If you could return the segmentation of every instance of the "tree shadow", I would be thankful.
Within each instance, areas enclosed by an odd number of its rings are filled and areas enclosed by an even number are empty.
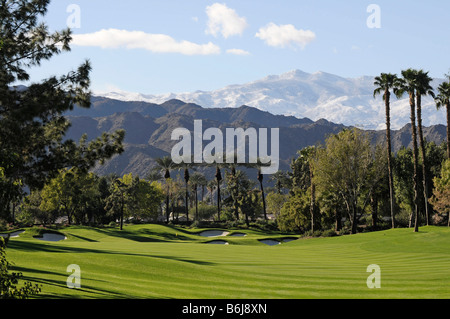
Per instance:
[[[43,243],[38,243],[19,241],[9,242],[8,249],[13,249],[32,252],[33,251],[45,252],[54,253],[88,253],[103,254],[120,255],[142,257],[158,258],[183,262],[200,265],[215,265],[211,262],[191,259],[187,259],[181,258],[174,256],[165,256],[134,253],[122,252],[118,251],[104,250],[87,248],[73,247],[69,247],[61,245],[51,245]]]
[[[126,239],[138,242],[170,242],[178,240],[192,240],[191,238],[178,233],[157,232],[147,229],[143,229],[137,232],[136,231],[118,230],[117,229],[111,230],[106,230],[95,228],[92,230],[105,235],[110,236]],[[182,230],[178,230],[176,231],[183,232]]]
[[[84,241],[91,242],[98,242],[98,240],[91,239],[86,237],[81,236],[72,234],[73,233],[67,233],[70,237],[74,237],[80,239]]]

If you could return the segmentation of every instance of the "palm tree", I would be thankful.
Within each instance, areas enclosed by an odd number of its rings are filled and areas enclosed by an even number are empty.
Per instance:
[[[215,177],[217,185],[217,207],[218,221],[220,221],[221,200],[220,189],[220,184],[222,180],[222,176],[221,174],[220,167],[217,163],[216,168],[216,170]]]
[[[157,182],[162,180],[163,178],[161,172],[158,168],[154,168],[156,169],[153,169],[147,174],[146,179],[150,182]]]
[[[202,203],[204,201],[205,187],[206,187],[208,182],[204,174],[203,173],[199,173],[200,175],[199,174],[198,186],[201,186],[202,191],[201,192],[201,199]]]
[[[374,91],[374,98],[379,94],[383,93],[383,98],[385,103],[386,123],[386,129],[388,169],[389,180],[390,200],[391,219],[392,223],[392,228],[395,228],[395,199],[394,194],[393,175],[392,152],[391,140],[390,117],[390,97],[391,95],[390,90],[392,89],[396,94],[397,89],[400,84],[397,75],[392,74],[388,73],[383,73],[379,76],[375,77],[375,81],[374,84],[376,87]]]
[[[402,70],[402,77],[399,81],[399,89],[396,96],[400,98],[406,91],[409,95],[410,113],[413,150],[414,176],[413,174],[414,188],[415,224],[414,231],[418,233],[419,215],[418,188],[418,165],[419,167],[418,158],[417,129],[416,124],[416,103],[415,99],[416,91],[417,71],[412,69]]]
[[[189,178],[195,195],[195,220],[198,220],[198,186],[203,185],[206,180],[206,179],[202,173],[196,172]]]
[[[210,192],[210,204],[213,205],[213,193],[216,187],[216,182],[213,180],[212,180],[208,182],[206,186],[208,191]]]
[[[432,78],[428,76],[428,72],[424,72],[423,70],[419,70],[416,74],[416,98],[418,130],[421,154],[422,158],[422,177],[424,196],[425,204],[426,222],[428,226],[429,224],[428,194],[426,175],[426,169],[427,165],[425,147],[423,134],[422,123],[422,96],[430,95],[431,97],[435,98],[435,93],[434,95],[433,89],[430,84]]]
[[[260,185],[261,192],[261,196],[263,207],[263,211],[264,219],[267,220],[266,207],[265,197],[263,183],[263,177],[264,177],[261,171],[261,167],[258,167],[257,170],[257,180],[259,181]]]
[[[169,209],[170,193],[168,180],[171,178],[170,173],[171,170],[175,168],[175,164],[172,160],[170,156],[166,156],[166,157],[156,159],[157,169],[161,170],[159,171],[164,171],[164,177],[166,181],[167,190],[166,193],[166,220],[168,224],[169,222]]]
[[[438,94],[436,98],[435,98],[437,109],[441,109],[439,108],[444,107],[446,108],[447,126],[447,158],[449,158],[450,160],[450,74],[446,77],[448,78],[448,82],[443,82],[438,88]]]
[[[231,188],[230,190],[233,200],[234,212],[236,220],[239,220],[238,201],[239,194],[237,193],[239,192],[238,188],[239,184],[238,181],[241,177],[243,175],[238,174],[238,172],[237,168],[240,167],[244,167],[249,168],[256,167],[255,164],[247,163],[238,163],[238,158],[236,152],[234,152],[234,155],[231,155],[234,158],[232,163],[226,163],[222,165],[230,170],[229,180],[231,180],[231,185],[227,185]]]
[[[270,180],[274,182],[278,193],[281,194],[282,192],[282,188],[287,187],[289,187],[289,177],[287,173],[281,170],[271,175]]]
[[[176,168],[177,168],[184,171],[185,191],[185,209],[186,219],[188,223],[189,221],[189,190],[188,186],[190,178],[189,169],[190,168],[192,167],[192,164],[183,162],[179,164],[176,164]]]

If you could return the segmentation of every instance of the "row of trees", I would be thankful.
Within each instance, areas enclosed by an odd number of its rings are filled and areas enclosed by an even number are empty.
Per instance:
[[[371,229],[377,229],[387,222],[392,226],[389,180],[386,149],[380,146],[372,147],[367,133],[353,128],[328,137],[324,146],[310,147],[300,151],[297,159],[292,162],[292,185],[287,205],[282,208],[278,223],[281,228],[288,230],[313,231],[331,228],[339,232],[342,227],[341,221],[343,217],[347,219],[350,233],[356,233],[358,224],[365,220],[363,224]],[[394,195],[396,226],[410,227],[414,225],[414,211],[415,207],[413,178],[414,170],[413,149],[402,147],[392,158],[393,191]],[[425,142],[425,154],[429,160],[425,177],[430,194],[434,194],[428,201],[434,200],[438,185],[440,190],[450,187],[443,178],[446,168],[446,143],[439,145]],[[445,215],[448,219],[448,211],[433,204],[430,210],[430,222],[439,223]],[[439,196],[440,205],[445,207],[445,197]],[[419,204],[424,207],[425,203],[423,199]],[[419,177],[424,178],[420,172]]]
[[[106,224],[112,221],[120,221],[120,229],[122,229],[124,219],[145,219],[151,221],[157,221],[160,204],[163,198],[163,193],[159,184],[155,182],[151,183],[131,174],[127,174],[120,178],[114,175],[100,177],[92,173],[87,173],[75,168],[63,170],[40,190],[34,190],[26,197],[21,205],[17,218],[20,223],[31,224],[37,221],[45,224],[54,222],[61,217],[69,224]]]
[[[420,190],[419,184],[422,182],[422,186],[426,223],[428,226],[430,219],[430,208],[428,204],[429,196],[429,188],[427,184],[426,174],[428,162],[425,150],[425,142],[423,134],[422,117],[422,97],[428,95],[435,98],[437,108],[445,107],[447,115],[447,158],[450,158],[450,75],[447,75],[447,82],[443,82],[438,88],[438,94],[436,95],[431,85],[432,79],[426,71],[411,69],[401,71],[401,78],[394,74],[384,73],[375,78],[375,84],[374,97],[382,92],[385,103],[386,115],[387,159],[388,163],[389,184],[392,227],[395,227],[395,202],[393,179],[393,171],[391,142],[390,131],[390,105],[391,91],[399,98],[406,94],[409,96],[411,128],[414,171],[413,175],[414,195],[414,207],[415,225],[414,229],[417,233],[420,221],[419,218],[421,214],[421,207],[419,198]],[[419,174],[419,169],[422,173],[422,179]],[[419,163],[419,156],[421,156],[421,163]]]
[[[179,222],[179,214],[183,214],[186,222],[205,220],[237,220],[244,219],[247,224],[260,216],[267,220],[264,196],[262,192],[263,188],[255,189],[256,182],[249,179],[245,172],[238,170],[233,166],[230,170],[224,171],[224,180],[220,167],[216,168],[217,175],[209,182],[202,172],[189,172],[194,168],[184,165],[176,165],[167,157],[156,160],[159,164],[144,179],[128,174],[120,178],[114,174],[102,177],[74,168],[61,170],[58,176],[52,179],[41,189],[33,190],[18,207],[17,216],[12,216],[11,220],[26,223],[40,222],[45,224],[54,222],[61,217],[69,224],[75,223],[80,224],[106,224],[112,221],[119,221],[122,229],[123,220]],[[182,170],[182,174],[172,179],[172,169]],[[261,175],[258,169],[257,179],[262,183]]]

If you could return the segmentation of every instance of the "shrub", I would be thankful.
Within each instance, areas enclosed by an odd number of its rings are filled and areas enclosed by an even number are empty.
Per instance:
[[[117,223],[115,221],[111,221],[108,225],[108,227],[116,227],[117,225]]]
[[[312,236],[315,237],[320,237],[322,236],[322,232],[321,230],[317,230],[313,232]]]
[[[198,220],[205,220],[209,219],[214,216],[217,215],[217,207],[215,206],[209,205],[205,203],[199,201],[198,206]],[[189,215],[193,218],[195,218],[195,214],[196,210],[194,206],[193,208],[190,208],[189,213]]]
[[[41,286],[37,285],[32,285],[31,282],[25,282],[23,286],[19,288],[17,286],[19,279],[23,276],[22,273],[9,273],[8,268],[12,265],[6,260],[6,251],[5,253],[6,243],[4,239],[0,237],[0,299],[25,299],[32,295],[37,294],[41,292]]]
[[[330,229],[323,231],[322,236],[325,237],[333,237],[338,236],[338,235],[334,229]]]

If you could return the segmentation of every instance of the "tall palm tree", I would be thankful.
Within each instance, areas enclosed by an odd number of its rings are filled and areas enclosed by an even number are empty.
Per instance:
[[[217,207],[218,221],[220,221],[221,200],[220,188],[220,184],[222,180],[222,176],[220,168],[220,167],[217,163],[216,168],[216,170],[215,177],[217,185]]]
[[[261,196],[263,207],[263,211],[264,219],[267,220],[266,205],[264,190],[263,183],[263,177],[264,177],[261,170],[261,167],[258,167],[257,170],[257,180],[259,181],[260,185],[261,192]]]
[[[208,191],[210,192],[210,204],[213,205],[213,193],[216,188],[216,182],[213,180],[212,180],[208,182],[206,186]]]
[[[156,159],[156,166],[159,170],[164,172],[164,177],[166,181],[166,185],[167,189],[166,194],[166,220],[168,224],[169,222],[169,215],[170,217],[169,209],[170,195],[169,184],[168,182],[171,177],[170,172],[171,170],[175,168],[175,164],[172,160],[170,156],[166,156],[166,157]]]
[[[393,179],[392,149],[391,142],[390,114],[390,98],[391,94],[390,90],[393,90],[396,94],[397,89],[400,84],[397,75],[388,73],[381,73],[381,75],[376,77],[374,84],[376,87],[374,91],[374,98],[378,95],[382,93],[385,104],[386,122],[387,155],[388,165],[389,186],[390,196],[390,206],[391,214],[392,228],[395,228],[395,201]]]
[[[414,185],[414,202],[415,224],[414,231],[418,233],[419,217],[418,187],[418,168],[419,164],[418,159],[419,154],[418,153],[417,135],[416,118],[416,101],[415,99],[417,83],[416,85],[417,75],[417,71],[412,69],[409,69],[401,71],[402,77],[399,81],[399,89],[397,92],[397,97],[401,97],[405,92],[409,95],[410,112],[411,126],[413,149],[413,153],[414,173],[413,177]]]
[[[270,180],[274,182],[276,188],[278,193],[281,194],[282,194],[282,189],[285,188],[289,188],[289,183],[290,181],[287,172],[285,172],[280,170],[270,176]]]
[[[239,213],[237,199],[238,201],[238,183],[236,183],[238,179],[243,175],[238,175],[238,167],[244,167],[249,168],[256,167],[255,164],[247,163],[238,163],[238,158],[236,152],[234,152],[234,156],[230,154],[225,156],[229,156],[233,157],[233,162],[231,163],[227,163],[223,164],[224,167],[230,169],[230,173],[232,182],[231,189],[232,187],[231,192],[233,200],[234,212],[236,221],[237,220],[239,220]]]
[[[191,175],[190,179],[192,188],[194,192],[195,198],[195,220],[197,220],[199,219],[198,212],[198,186],[204,185],[204,183],[206,180],[206,179],[202,173],[196,172],[195,173]]]
[[[428,72],[424,72],[423,70],[419,70],[416,74],[416,97],[417,115],[417,119],[418,135],[420,144],[420,148],[422,159],[422,180],[423,184],[424,200],[426,219],[426,224],[429,225],[429,217],[428,196],[428,192],[426,174],[427,163],[423,133],[422,122],[422,96],[429,95],[434,98],[435,96],[432,86],[430,84],[433,79],[429,77]]]
[[[174,165],[178,168],[178,169],[183,171],[184,173],[183,178],[184,176],[185,186],[185,213],[187,222],[189,222],[189,190],[188,183],[189,185],[190,176],[189,169],[194,166],[189,163],[182,162],[179,164]]]
[[[162,180],[163,178],[161,172],[158,168],[154,168],[156,169],[152,169],[146,176],[146,179],[150,182],[157,182]]]
[[[435,99],[436,103],[437,109],[441,109],[439,108],[444,107],[446,108],[447,126],[447,158],[449,158],[450,160],[450,75],[447,76],[448,80],[447,82],[443,82],[438,88],[438,94]]]

